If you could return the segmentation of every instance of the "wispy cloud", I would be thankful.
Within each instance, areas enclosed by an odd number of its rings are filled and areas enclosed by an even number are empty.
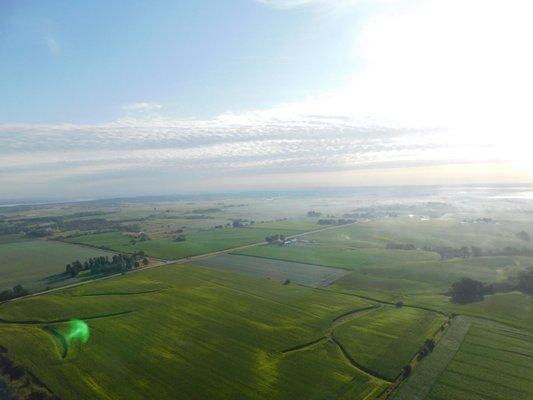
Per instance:
[[[304,174],[354,170],[402,168],[427,165],[496,161],[498,156],[490,146],[483,152],[479,152],[479,147],[462,143],[450,143],[445,132],[427,129],[388,126],[341,116],[287,114],[286,106],[279,109],[262,110],[241,114],[225,114],[209,120],[179,120],[161,116],[149,118],[125,118],[111,123],[90,125],[0,125],[0,141],[3,145],[0,151],[0,184],[11,182],[18,176],[20,181],[56,184],[71,188],[89,185],[94,188],[98,181],[104,183],[123,175],[124,182],[141,176],[158,181],[166,191],[171,180],[176,189],[183,186],[203,188],[203,181],[218,176],[254,176],[264,174]],[[477,158],[471,157],[474,149]]]
[[[163,108],[160,104],[152,102],[136,102],[138,103],[127,104],[122,106],[121,109],[125,111],[155,111],[160,110]]]
[[[61,51],[61,47],[59,43],[55,37],[51,35],[47,35],[45,38],[45,43],[49,51],[53,54],[59,54]]]

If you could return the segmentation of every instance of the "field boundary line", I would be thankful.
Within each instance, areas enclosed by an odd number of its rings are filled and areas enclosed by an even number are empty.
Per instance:
[[[73,318],[68,318],[66,319],[60,319],[47,321],[37,320],[10,320],[0,319],[0,324],[15,325],[32,325],[49,324],[53,324],[69,322]],[[85,317],[77,317],[76,319],[88,320],[92,320],[112,317],[130,314],[136,311],[134,310],[127,310],[129,311],[124,311],[112,313],[91,316]]]
[[[392,383],[392,381],[377,372],[372,370],[357,362],[349,353],[344,347],[340,341],[332,335],[330,339],[334,343],[338,346],[344,356],[349,362],[353,366],[366,374],[379,379],[388,383]]]
[[[338,291],[320,287],[314,287],[302,284],[294,283],[297,285],[312,289],[325,291],[359,298],[366,300],[391,306],[396,306],[396,303],[378,299],[374,298],[368,296],[360,295],[354,293]],[[447,317],[449,314],[443,311],[442,311],[421,306],[407,304],[403,304],[401,307],[413,308],[436,313]]]
[[[330,339],[326,336],[323,336],[319,338],[310,342],[298,345],[292,347],[281,351],[282,354],[288,354],[293,352],[302,350],[313,346]]]

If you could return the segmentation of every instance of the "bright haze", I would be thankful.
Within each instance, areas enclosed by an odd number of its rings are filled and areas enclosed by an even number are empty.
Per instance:
[[[496,183],[533,182],[531,96],[533,92],[532,5],[530,1],[453,0],[431,1],[294,0],[166,1],[89,1],[85,2],[4,0],[0,2],[0,198],[82,198],[249,189],[374,185]]]

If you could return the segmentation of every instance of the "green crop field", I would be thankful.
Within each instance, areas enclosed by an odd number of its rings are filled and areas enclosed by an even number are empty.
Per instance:
[[[506,246],[527,247],[533,248],[533,243],[527,243],[516,238],[517,227],[515,222],[509,223],[504,222],[494,223],[462,223],[456,219],[441,219],[421,220],[417,218],[390,218],[386,219],[379,219],[359,224],[351,225],[327,232],[321,232],[315,236],[311,235],[309,238],[316,239],[323,243],[334,244],[343,243],[358,247],[383,247],[387,243],[411,243],[421,247],[425,245],[458,247],[463,246],[480,246],[486,249],[498,249]]]
[[[130,253],[141,250],[154,257],[172,260],[231,248],[263,241],[266,237],[275,234],[282,234],[288,236],[303,232],[298,230],[275,228],[256,228],[244,227],[242,228],[227,228],[215,230],[203,231],[186,235],[186,242],[176,242],[170,239],[154,239],[132,243],[132,237],[119,233],[113,233],[93,234],[73,237],[67,240],[70,242],[105,248]]]
[[[391,301],[411,294],[437,293],[445,291],[451,283],[466,275],[488,282],[503,280],[517,269],[533,263],[530,259],[522,260],[523,265],[517,266],[518,258],[504,257],[485,257],[466,259],[455,259],[440,261],[435,253],[421,251],[389,250],[381,248],[354,248],[345,246],[318,244],[312,244],[282,246],[268,245],[258,246],[239,250],[233,253],[252,256],[348,269],[354,271],[336,282],[335,285],[344,290],[356,290],[361,293],[372,294],[382,299]],[[312,234],[317,238],[321,233]],[[322,234],[328,234],[333,231],[326,231]]]
[[[266,280],[194,266],[181,265],[161,267],[69,289],[40,297],[24,299],[3,305],[0,309],[0,344],[6,348],[10,357],[26,366],[60,398],[158,398],[209,399],[228,398],[317,399],[346,397],[352,399],[372,398],[386,388],[387,383],[365,373],[353,366],[331,341],[308,349],[283,353],[287,349],[315,340],[328,333],[335,318],[351,311],[367,308],[370,304],[354,297],[291,285],[283,285]],[[89,326],[91,334],[87,345],[73,345],[63,359],[64,345],[50,334],[51,330],[66,330],[62,321],[82,318]]]
[[[286,246],[272,245],[264,245],[237,251],[236,254],[241,254],[276,259],[342,268],[346,269],[357,270],[368,268],[370,269],[380,265],[384,267],[393,265],[395,266],[404,263],[431,261],[437,260],[438,256],[434,253],[419,251],[390,250],[371,248],[357,248],[333,246],[328,246],[317,244],[299,244]],[[317,232],[314,236],[319,235]]]
[[[109,254],[108,252],[70,244],[46,240],[26,240],[22,241],[0,244],[0,290],[8,289],[18,284],[31,291],[43,290],[47,287],[54,287],[76,282],[79,278],[68,278],[60,275],[65,271],[65,265],[77,259],[83,261],[89,258]]]
[[[336,329],[334,335],[357,360],[368,368],[392,380],[398,375],[402,367],[408,363],[426,339],[431,338],[444,322],[446,318],[440,314],[418,309],[403,307],[398,308],[392,307],[381,307],[381,308],[357,318],[351,320],[343,324]]]
[[[494,322],[466,317],[458,317],[432,354],[422,361],[411,377],[403,384],[393,398],[397,400],[409,399],[446,400],[472,399],[476,400],[489,399],[501,400],[512,399],[524,400],[533,398],[533,333],[527,332]]]
[[[195,261],[195,264],[255,276],[263,277],[278,282],[285,282],[288,278],[291,282],[311,286],[326,286],[348,273],[346,270],[320,266],[309,264],[298,263],[232,254],[222,254],[216,256],[202,259]]]

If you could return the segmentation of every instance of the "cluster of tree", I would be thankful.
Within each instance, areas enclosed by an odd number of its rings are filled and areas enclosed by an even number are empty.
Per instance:
[[[190,212],[194,214],[209,213],[214,213],[223,212],[223,210],[219,208],[206,208],[202,209],[195,209]]]
[[[408,364],[403,367],[402,368],[401,372],[400,373],[400,377],[401,375],[402,379],[406,379],[410,374],[412,370],[412,368],[410,364]]]
[[[110,258],[107,256],[94,257],[89,259],[82,264],[79,260],[77,260],[66,266],[65,273],[71,276],[75,277],[82,271],[90,271],[91,274],[103,274],[119,272],[124,272],[131,269],[140,267],[141,263],[145,266],[150,262],[142,250],[129,255],[120,254],[114,255]]]
[[[53,234],[53,230],[51,228],[47,227],[48,228],[37,228],[25,231],[25,236],[31,238],[38,238],[50,236]]]
[[[342,218],[340,219],[329,218],[325,219],[319,219],[318,222],[319,225],[343,225],[355,222],[353,219],[346,219]]]
[[[465,304],[477,301],[483,300],[484,296],[490,294],[513,291],[517,290],[527,294],[533,295],[533,268],[530,267],[517,273],[515,276],[509,277],[507,281],[486,284],[482,282],[468,278],[464,278],[459,281],[452,284],[447,293],[453,302],[460,304]]]
[[[174,241],[179,242],[187,241],[186,240],[186,239],[185,235],[181,234],[180,234],[178,235],[177,235],[175,239],[174,240]]]
[[[17,399],[40,400],[58,400],[58,397],[54,396],[41,382],[22,366],[13,362],[7,355],[6,349],[2,347],[0,350],[0,373],[2,376],[4,385],[4,393],[8,398]]]
[[[201,214],[189,214],[191,215],[186,215],[179,217],[181,218],[191,220],[210,219],[215,219],[215,217],[209,215]]]
[[[468,223],[484,223],[488,224],[490,223],[494,223],[494,220],[491,218],[483,217],[485,218],[467,219],[463,219],[463,221],[461,222]]]
[[[138,240],[141,241],[145,241],[150,240],[150,237],[144,232],[140,232],[137,237]]]
[[[515,286],[516,289],[528,294],[533,295],[533,267],[531,267],[519,272],[515,277],[510,278],[510,283]]]
[[[455,303],[461,304],[465,304],[477,301],[483,300],[484,296],[487,292],[486,285],[479,281],[474,280],[470,278],[463,278],[456,282],[452,283],[447,293],[447,295],[451,297],[451,300]]]
[[[279,234],[273,234],[275,235],[268,236],[264,239],[270,244],[275,243],[282,243],[284,242],[286,238],[285,235]]]
[[[18,225],[17,225],[7,222],[0,221],[0,235],[2,235],[17,234],[22,232],[22,227]]]
[[[23,234],[28,237],[35,238],[49,236],[55,232],[67,231],[90,232],[96,232],[100,233],[104,232],[121,231],[134,232],[140,229],[138,224],[124,225],[127,220],[113,221],[95,217],[111,213],[111,212],[88,211],[62,216],[53,216],[22,218],[15,218],[0,221],[0,235],[9,234]],[[92,216],[96,218],[87,218]],[[138,220],[133,221],[138,222]]]
[[[417,360],[419,361],[431,353],[435,347],[435,341],[432,339],[426,339],[424,343],[417,353]]]
[[[483,255],[483,251],[479,248],[474,246],[469,247],[465,246],[458,248],[449,247],[449,246],[440,247],[428,246],[428,245],[423,247],[424,251],[434,252],[439,254],[442,260],[454,258],[460,258],[479,257]]]
[[[8,300],[27,295],[28,291],[19,284],[12,288],[12,290],[3,290],[0,294],[0,301],[4,301]]]
[[[234,228],[243,227],[247,225],[248,221],[247,219],[233,219],[231,223],[231,224]],[[256,222],[252,221],[249,223],[252,224]]]
[[[413,244],[409,244],[392,243],[388,243],[386,246],[387,249],[398,250],[415,250],[418,248]]]
[[[323,213],[319,212],[312,210],[313,211],[308,211],[307,214],[308,217],[320,217],[322,214]]]
[[[518,256],[533,257],[533,250],[526,248],[517,248],[508,246],[497,250],[484,250],[475,246],[464,246],[459,248],[447,247],[424,246],[424,250],[438,253],[441,257],[441,259],[462,258],[493,256]]]
[[[69,219],[61,220],[57,222],[57,228],[61,230],[72,231],[83,231],[110,230],[122,230],[122,225],[117,221],[112,221],[102,218],[89,218],[85,219]]]
[[[377,213],[373,211],[370,211],[366,212],[354,212],[342,214],[344,218],[361,219],[371,219],[376,218],[380,216],[385,216],[385,214],[381,213]]]

